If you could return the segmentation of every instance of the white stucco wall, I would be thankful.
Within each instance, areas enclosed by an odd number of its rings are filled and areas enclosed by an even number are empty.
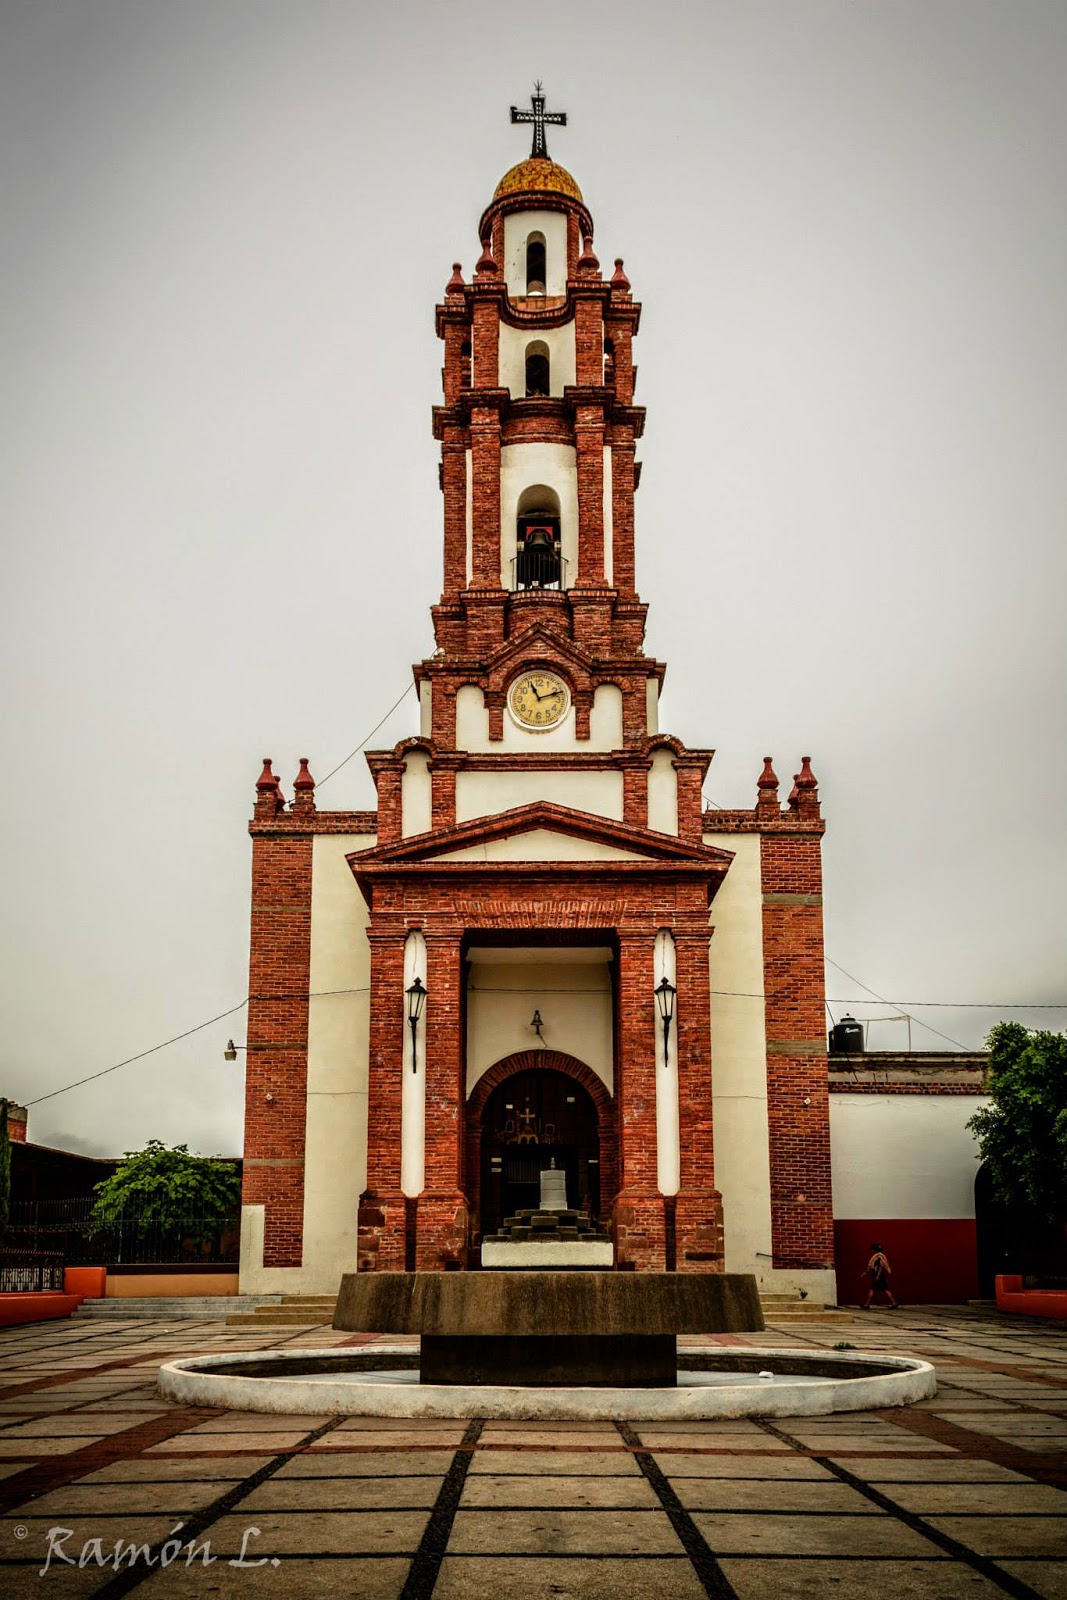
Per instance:
[[[610,751],[622,748],[622,694],[615,684],[601,684],[596,689],[590,717],[590,737],[586,740],[576,739],[574,706],[558,727],[542,731],[520,727],[505,713],[502,740],[493,741],[489,739],[488,717],[482,689],[475,684],[461,686],[456,696],[456,748],[477,753],[562,751],[571,752]]]
[[[500,451],[501,529],[501,583],[506,589],[512,585],[512,561],[515,555],[518,504],[523,491],[534,486],[545,486],[556,494],[560,506],[561,552],[568,565],[566,575],[568,587],[576,581],[578,513],[577,497],[576,452],[574,446],[545,442],[527,442],[504,446]]]
[[[355,1271],[358,1197],[366,1185],[369,1018],[369,948],[365,936],[369,913],[345,859],[347,853],[372,846],[374,835],[316,836],[313,848],[305,1186],[302,1267],[268,1268],[263,1267],[263,1207],[248,1207],[242,1221],[241,1293],[297,1292],[333,1293],[343,1271]]]
[[[676,1008],[669,1038],[665,1039],[658,1004],[653,993],[649,1000],[656,1040],[656,1096],[657,1180],[660,1193],[676,1196],[680,1186],[680,1131],[677,1032],[679,1014]],[[676,947],[672,934],[666,928],[657,933],[654,952],[653,990],[665,979],[676,987]]]
[[[989,1100],[982,1096],[832,1094],[830,1104],[834,1215],[836,1219],[968,1219],[974,1217],[974,1183],[979,1164],[978,1147],[965,1122]]]
[[[529,769],[494,772],[459,772],[456,779],[456,813],[458,823],[541,800],[555,803],[620,821],[623,814],[623,778],[619,772],[579,771],[573,772]]]
[[[649,827],[659,832],[678,835],[678,802],[677,775],[674,765],[674,757],[672,751],[661,749],[654,752],[647,780],[648,820]]]
[[[646,683],[646,726],[648,734],[652,735],[659,732],[659,684],[655,678],[649,678]]]
[[[575,329],[572,321],[557,328],[536,329],[516,328],[501,322],[499,329],[499,384],[515,398],[523,398],[526,394],[526,352],[529,344],[540,343],[547,346],[549,362],[549,391],[551,396],[561,397],[565,386],[573,386],[576,381]]]
[[[613,1033],[610,949],[593,947],[474,949],[468,985],[467,1088],[468,1096],[480,1077],[497,1061],[516,1052],[538,1048],[537,1035],[529,1026],[535,1008],[542,1012],[544,1046],[571,1054],[589,1066],[611,1090],[613,1083]]]
[[[534,210],[511,213],[504,219],[504,279],[511,297],[521,297],[526,295],[526,241],[531,233],[539,232],[544,236],[546,247],[546,298],[563,297],[566,292],[566,216],[559,212]]]
[[[605,446],[603,454],[603,512],[605,578],[609,586],[613,581],[613,471],[612,450],[610,446]]]
[[[432,824],[432,789],[428,758],[423,752],[415,751],[407,756],[401,780],[401,791],[402,837],[408,837],[429,831]]]
[[[427,954],[424,934],[416,929],[409,933],[405,942],[404,958],[403,991],[394,997],[393,1002],[400,1010],[405,1042],[401,1079],[401,1187],[407,1197],[418,1197],[425,1186],[426,1005],[413,1040],[408,1022],[408,998],[405,990],[418,978],[425,988],[427,977]],[[412,1065],[412,1051],[414,1051],[414,1071]]]
[[[427,859],[446,861],[541,861],[586,860],[594,861],[642,859],[637,853],[623,848],[578,838],[548,829],[533,829],[510,836],[462,848]]]

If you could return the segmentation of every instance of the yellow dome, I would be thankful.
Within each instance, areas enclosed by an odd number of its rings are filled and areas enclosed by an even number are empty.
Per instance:
[[[495,201],[509,194],[521,191],[544,191],[562,194],[578,202],[583,203],[581,190],[569,172],[551,160],[544,157],[531,156],[511,168],[498,183],[494,196]]]

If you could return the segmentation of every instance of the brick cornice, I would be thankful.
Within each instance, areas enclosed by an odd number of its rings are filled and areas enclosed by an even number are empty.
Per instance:
[[[340,811],[318,811],[306,814],[283,813],[274,818],[264,819],[252,819],[249,824],[249,833],[252,838],[265,837],[278,838],[325,834],[377,834],[377,811]]]

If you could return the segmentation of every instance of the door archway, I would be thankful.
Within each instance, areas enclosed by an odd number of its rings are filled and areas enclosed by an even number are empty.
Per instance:
[[[605,1085],[591,1069],[575,1058],[551,1049],[519,1052],[494,1064],[477,1083],[466,1105],[466,1174],[474,1243],[496,1230],[505,1216],[538,1203],[540,1170],[554,1161],[567,1172],[568,1204],[588,1207],[593,1217],[607,1217],[617,1189],[617,1144],[615,1104]]]

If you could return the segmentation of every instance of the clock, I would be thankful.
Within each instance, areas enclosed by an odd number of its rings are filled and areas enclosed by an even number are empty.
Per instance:
[[[570,707],[570,694],[564,679],[549,670],[536,669],[524,673],[514,680],[508,691],[507,702],[512,717],[521,727],[537,731],[546,731],[559,725],[565,717]]]

